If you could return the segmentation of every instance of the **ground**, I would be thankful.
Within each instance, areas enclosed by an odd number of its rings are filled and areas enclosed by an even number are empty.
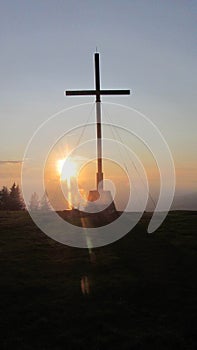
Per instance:
[[[0,349],[55,350],[88,349],[92,350],[115,349],[160,349],[182,349],[193,350],[197,348],[197,236],[196,226],[197,212],[171,212],[163,224],[154,234],[148,235],[146,231],[150,215],[146,214],[134,230],[117,242],[103,248],[93,249],[91,256],[88,250],[68,247],[60,244],[47,237],[35,226],[26,212],[0,212],[0,274],[1,341]]]

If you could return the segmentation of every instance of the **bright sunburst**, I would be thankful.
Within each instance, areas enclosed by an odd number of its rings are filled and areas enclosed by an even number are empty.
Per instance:
[[[75,177],[77,174],[77,168],[75,163],[72,159],[68,158],[64,158],[57,161],[57,169],[58,173],[60,176],[61,181],[66,181],[70,183],[70,181],[71,177]]]

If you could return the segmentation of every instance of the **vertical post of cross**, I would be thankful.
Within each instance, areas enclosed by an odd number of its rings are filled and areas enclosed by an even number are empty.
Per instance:
[[[97,130],[97,191],[98,189],[102,190],[103,188],[103,180],[102,161],[102,138],[101,119],[101,105],[100,86],[100,76],[99,57],[99,53],[95,53],[95,80],[96,100],[96,110]]]
[[[94,55],[95,61],[95,90],[88,90],[70,91],[66,91],[66,95],[69,96],[90,96],[95,95],[96,97],[96,116],[97,146],[97,172],[96,176],[97,188],[97,192],[99,188],[100,189],[103,190],[103,173],[102,164],[103,160],[102,153],[102,133],[101,112],[101,95],[128,95],[130,94],[130,90],[101,90],[100,87],[100,76],[99,57],[99,53],[96,52]]]

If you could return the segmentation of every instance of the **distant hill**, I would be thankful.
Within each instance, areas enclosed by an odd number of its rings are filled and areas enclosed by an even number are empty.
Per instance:
[[[173,210],[197,210],[197,192],[193,192],[195,193],[181,194],[176,194],[171,208]]]

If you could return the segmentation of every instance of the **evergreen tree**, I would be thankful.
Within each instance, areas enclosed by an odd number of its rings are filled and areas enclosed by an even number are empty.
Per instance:
[[[8,209],[11,210],[23,210],[25,207],[23,200],[21,197],[21,195],[20,191],[19,186],[14,183],[10,189],[9,198],[9,202]]]
[[[48,212],[51,211],[51,208],[49,200],[46,191],[41,199],[40,206],[40,210],[44,212]]]
[[[35,211],[39,210],[40,204],[39,198],[36,192],[34,192],[31,197],[29,205],[29,210],[31,211]]]
[[[5,210],[9,209],[9,191],[7,187],[3,186],[2,190],[0,192],[0,210]]]

